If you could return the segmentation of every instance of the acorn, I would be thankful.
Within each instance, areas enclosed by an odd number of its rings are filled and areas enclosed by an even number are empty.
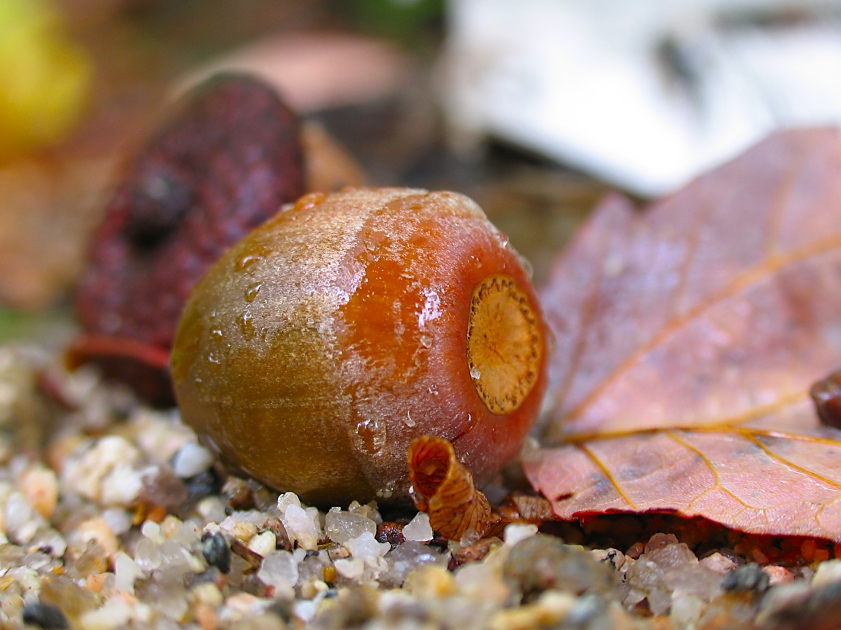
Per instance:
[[[407,452],[412,439],[426,434],[448,439],[480,487],[516,456],[538,413],[546,384],[548,331],[524,262],[471,199],[456,193],[393,188],[346,190],[337,194],[308,194],[245,237],[212,266],[190,295],[176,334],[171,365],[177,399],[184,419],[227,465],[281,491],[293,491],[308,502],[323,505],[370,500],[400,502],[409,499]]]

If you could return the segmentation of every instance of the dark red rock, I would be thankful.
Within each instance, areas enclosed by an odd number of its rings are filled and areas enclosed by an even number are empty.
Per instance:
[[[77,315],[86,335],[79,339],[71,353],[71,364],[96,360],[113,376],[129,383],[150,402],[172,403],[171,390],[166,372],[158,383],[140,368],[145,366],[161,376],[160,353],[168,354],[180,315],[190,290],[210,266],[236,241],[305,191],[298,119],[271,88],[248,76],[226,75],[213,78],[186,96],[160,131],[154,135],[130,166],[107,210],[106,218],[94,237],[89,265],[81,281],[76,300]]]
[[[836,372],[813,384],[810,390],[810,394],[815,405],[816,411],[821,421],[824,425],[837,428],[841,428],[841,372]]]

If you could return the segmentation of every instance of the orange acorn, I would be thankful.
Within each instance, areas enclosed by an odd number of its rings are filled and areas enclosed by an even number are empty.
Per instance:
[[[227,463],[277,489],[296,492],[309,503],[332,504],[371,499],[399,501],[408,499],[409,480],[406,456],[411,440],[424,434],[446,438],[481,486],[516,456],[539,411],[546,384],[547,329],[533,288],[521,259],[473,201],[457,193],[403,189],[355,189],[329,195],[309,194],[240,241],[210,269],[193,291],[180,322],[172,354],[172,373],[183,418]]]

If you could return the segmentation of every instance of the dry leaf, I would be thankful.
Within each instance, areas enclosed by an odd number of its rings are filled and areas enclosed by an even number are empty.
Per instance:
[[[831,464],[841,452],[837,431],[820,433],[808,393],[810,384],[841,364],[841,134],[834,129],[781,133],[641,213],[617,196],[600,207],[560,262],[542,298],[555,339],[545,440],[562,446],[537,452],[525,465],[531,482],[552,501],[555,512],[562,518],[607,511],[674,511],[685,516],[701,516],[753,533],[821,536],[841,541],[841,515],[835,502],[841,497],[841,470]]]
[[[460,540],[470,530],[481,536],[487,532],[496,520],[491,514],[490,506],[484,494],[475,488],[472,475],[457,459],[451,443],[446,439],[430,436],[424,436],[414,439],[409,447],[408,462],[411,483],[414,490],[416,506],[422,511],[428,512],[432,529],[448,540]]]

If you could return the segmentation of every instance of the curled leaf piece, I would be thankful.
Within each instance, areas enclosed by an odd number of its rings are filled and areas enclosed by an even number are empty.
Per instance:
[[[408,462],[410,478],[414,491],[416,508],[429,514],[431,527],[447,540],[461,540],[464,535],[471,530],[481,536],[487,533],[497,520],[492,515],[488,500],[482,492],[476,489],[470,471],[457,460],[452,444],[446,439],[430,436],[422,436],[412,441],[408,453]]]

